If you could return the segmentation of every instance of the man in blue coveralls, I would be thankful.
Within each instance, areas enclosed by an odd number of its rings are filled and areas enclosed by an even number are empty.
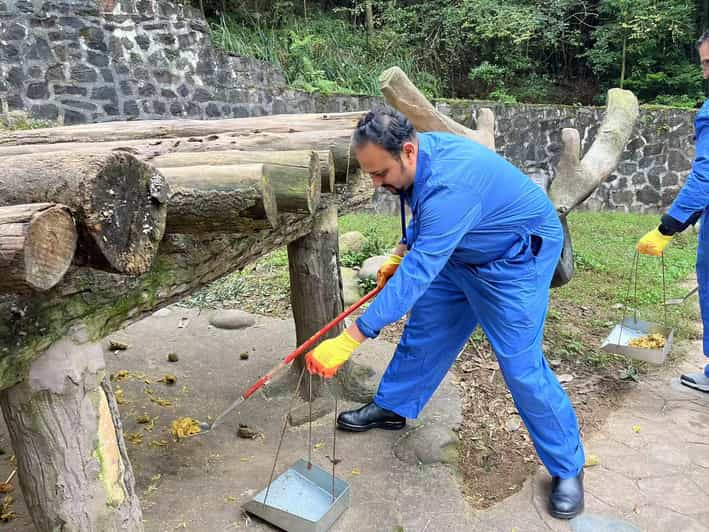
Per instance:
[[[709,357],[709,226],[707,215],[709,207],[709,100],[707,100],[698,112],[695,121],[696,155],[691,171],[684,185],[668,211],[662,218],[660,226],[644,235],[637,244],[637,248],[640,253],[653,256],[660,256],[675,234],[694,224],[703,216],[699,236],[696,267],[700,307],[703,324],[703,353]],[[701,372],[681,375],[680,382],[684,385],[703,392],[709,392],[709,363]],[[700,37],[697,43],[704,79],[709,79],[709,30]]]
[[[305,357],[310,372],[331,378],[363,340],[376,337],[383,327],[410,313],[398,347],[381,381],[373,402],[353,411],[341,413],[337,425],[345,430],[364,431],[374,428],[397,429],[405,427],[405,418],[417,418],[479,323],[496,353],[503,375],[541,459],[553,477],[550,505],[553,516],[568,519],[582,512],[584,455],[576,416],[568,398],[544,358],[541,346],[550,285],[563,245],[562,228],[552,203],[534,182],[496,153],[470,140],[446,133],[418,133],[402,114],[388,106],[369,112],[357,125],[354,135],[354,151],[362,169],[370,174],[374,183],[402,196],[411,208],[412,218],[405,235],[406,245],[399,245],[378,273],[378,282],[386,286],[364,313],[338,337],[323,342]]]

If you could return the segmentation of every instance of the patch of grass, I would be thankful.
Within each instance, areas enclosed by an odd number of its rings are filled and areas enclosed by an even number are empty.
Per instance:
[[[637,240],[659,224],[659,216],[652,215],[578,212],[570,215],[569,222],[574,250],[576,273],[573,280],[566,286],[553,291],[555,297],[573,303],[592,305],[594,309],[612,311],[607,313],[607,317],[621,318],[626,306],[637,310],[639,318],[662,322],[664,318],[664,297],[676,297],[684,295],[688,290],[683,281],[695,271],[697,236],[692,228],[676,236],[666,250],[664,260],[664,275],[666,294],[663,294],[662,259],[639,255],[637,261],[637,277],[631,280]],[[692,331],[686,327],[689,321],[698,317],[691,305],[667,307],[668,324],[686,335]],[[595,321],[604,320],[604,317],[595,317]],[[613,307],[624,304],[623,309]]]

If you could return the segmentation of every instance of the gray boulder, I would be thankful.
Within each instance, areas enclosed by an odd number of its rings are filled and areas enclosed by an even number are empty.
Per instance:
[[[339,249],[340,253],[359,252],[363,251],[367,243],[367,239],[360,231],[351,231],[341,235],[339,238]]]

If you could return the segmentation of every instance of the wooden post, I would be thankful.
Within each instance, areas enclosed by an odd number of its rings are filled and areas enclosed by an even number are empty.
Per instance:
[[[297,344],[301,344],[339,314],[344,309],[339,268],[339,262],[337,206],[331,201],[317,212],[313,232],[292,242],[287,247],[288,251],[291,297],[291,302],[296,328]],[[320,397],[323,393],[324,383],[320,377],[312,377],[312,395],[308,386],[309,380],[306,373],[301,390],[303,399]],[[299,376],[304,364],[304,356],[297,358],[292,368]],[[340,324],[324,337],[332,338],[341,332],[344,327]]]
[[[38,532],[143,531],[142,513],[135,489],[133,472],[127,455],[117,408],[106,374],[102,349],[99,343],[89,342],[86,329],[78,324],[32,363],[27,380],[1,392],[0,402],[16,456],[19,479],[27,505],[35,526]]]

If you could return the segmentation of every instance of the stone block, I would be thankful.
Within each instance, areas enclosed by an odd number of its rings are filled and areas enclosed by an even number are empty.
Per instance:
[[[88,92],[87,88],[79,86],[69,85],[53,85],[52,87],[55,95],[67,95],[86,96]]]
[[[92,99],[101,100],[110,100],[116,102],[118,97],[116,90],[113,86],[99,86],[101,87],[96,87],[92,90],[91,97]]]
[[[5,24],[0,31],[0,40],[5,41],[19,41],[25,39],[26,33],[26,28],[22,25],[16,22],[14,22]]]
[[[63,64],[55,64],[48,67],[45,74],[45,81],[63,81],[66,79],[65,72]]]
[[[161,89],[161,93],[160,94],[162,99],[175,99],[178,97],[176,93],[173,90],[169,89]]]
[[[655,205],[660,201],[661,197],[659,192],[654,187],[646,185],[636,193],[636,199],[640,202],[646,205]]]
[[[42,120],[48,120],[52,121],[57,120],[59,114],[58,107],[54,104],[49,103],[45,104],[33,105],[30,110],[30,115],[34,118]]]
[[[29,99],[47,99],[49,96],[48,82],[39,82],[37,83],[31,83],[27,86],[26,95]]]
[[[146,83],[138,87],[138,95],[141,97],[151,97],[156,95],[157,93],[156,87],[151,83]]]
[[[153,111],[158,114],[163,115],[167,113],[167,107],[165,103],[161,101],[157,100],[153,100],[152,103]]]
[[[195,90],[191,100],[196,101],[194,102],[204,103],[214,99],[211,93],[207,89],[200,87]]]
[[[93,103],[84,101],[67,99],[64,99],[59,101],[65,106],[73,107],[79,109],[90,111],[94,111],[97,110],[97,106]]]
[[[17,62],[19,59],[19,52],[18,48],[14,45],[6,42],[0,42],[0,60],[4,62]]]
[[[102,77],[104,82],[110,83],[114,83],[114,78],[112,70],[109,68],[102,68],[100,71]]]
[[[76,83],[95,82],[98,77],[97,73],[95,69],[86,65],[79,64],[72,66],[70,76],[70,80]]]
[[[113,104],[107,104],[103,105],[103,111],[109,116],[116,116],[120,115],[120,110],[117,105],[112,103]]]
[[[216,103],[212,102],[207,105],[205,109],[205,113],[207,117],[212,118],[216,118],[221,116],[221,111],[219,107]]]
[[[123,110],[124,114],[131,116],[139,116],[140,112],[137,102],[134,100],[129,100],[124,102],[123,106]]]
[[[80,112],[68,109],[63,109],[63,125],[70,125],[87,123],[89,121],[86,115]]]
[[[96,51],[89,50],[87,53],[87,62],[92,65],[98,67],[105,67],[109,64],[109,60],[108,56],[104,53]]]
[[[23,86],[26,76],[21,66],[13,66],[8,70],[7,75],[7,81],[10,86],[19,89]]]

